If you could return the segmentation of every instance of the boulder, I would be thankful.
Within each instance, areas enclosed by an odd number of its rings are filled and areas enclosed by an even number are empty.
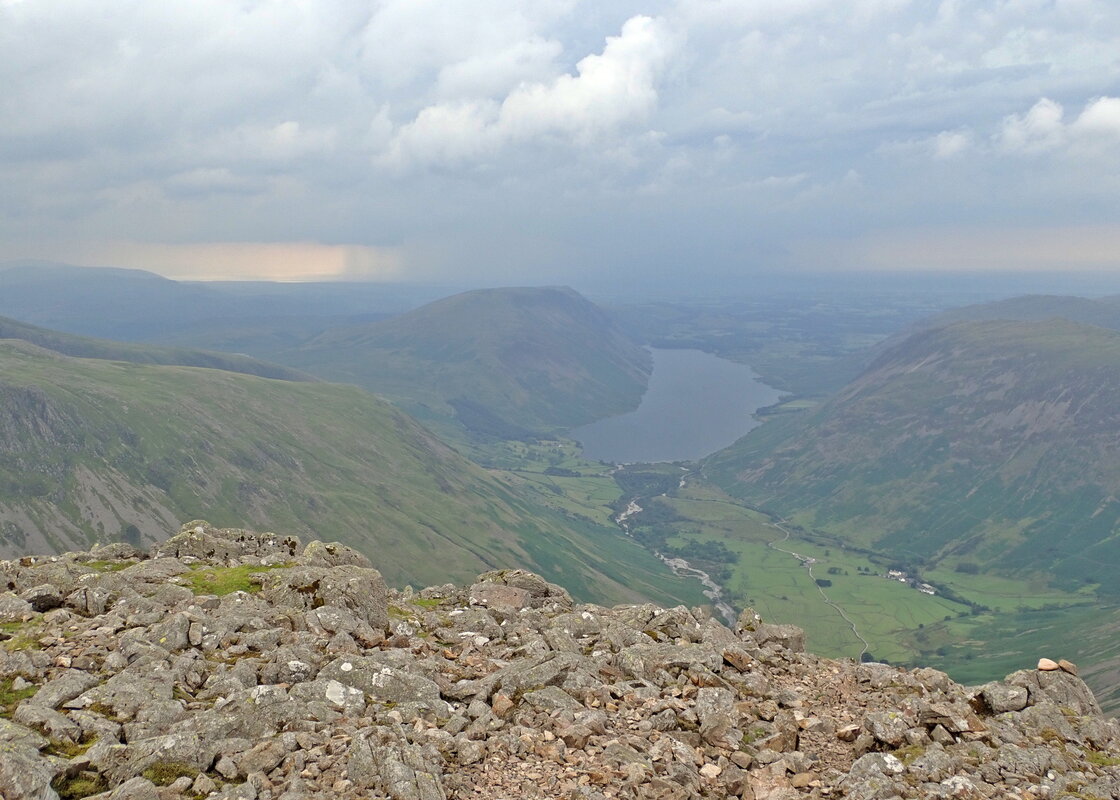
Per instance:
[[[309,566],[334,567],[339,566],[356,566],[366,568],[373,568],[372,564],[368,558],[353,548],[337,542],[323,542],[316,539],[307,544],[298,560],[302,564]]]
[[[31,619],[34,613],[31,603],[11,592],[2,592],[0,596],[0,623],[22,622]]]
[[[193,558],[221,564],[231,564],[248,556],[260,559],[283,560],[294,560],[300,549],[300,540],[293,536],[281,536],[274,533],[249,531],[238,529],[218,529],[201,519],[184,524],[178,534],[154,546],[151,551],[153,557]]]
[[[349,610],[374,630],[382,634],[388,627],[388,602],[387,589],[380,573],[374,569],[348,565],[332,567],[301,566],[270,571],[264,580],[261,597],[274,605],[306,611],[327,606],[335,606]]]

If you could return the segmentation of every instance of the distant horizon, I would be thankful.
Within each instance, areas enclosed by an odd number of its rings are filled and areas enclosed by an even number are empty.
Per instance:
[[[1099,297],[1120,294],[1120,272],[1093,270],[1011,273],[1001,270],[947,271],[923,270],[813,270],[759,273],[724,279],[664,279],[633,286],[630,281],[609,276],[565,282],[472,282],[431,279],[340,277],[331,279],[203,278],[167,275],[151,269],[100,264],[83,264],[36,259],[0,260],[0,270],[42,267],[56,267],[146,274],[180,283],[221,286],[264,285],[292,287],[357,285],[442,290],[450,294],[479,289],[525,286],[568,286],[588,296],[609,296],[613,301],[627,299],[656,302],[744,299],[755,293],[794,294],[805,295],[824,292],[840,295],[876,293],[933,293],[964,296],[976,295],[976,302],[1020,295],[1039,294]]]

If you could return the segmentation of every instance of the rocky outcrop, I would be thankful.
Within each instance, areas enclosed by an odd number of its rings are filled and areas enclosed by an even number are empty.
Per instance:
[[[981,687],[961,687],[939,671],[821,659],[803,652],[803,635],[790,626],[768,624],[748,609],[732,631],[700,609],[575,605],[564,590],[520,569],[485,573],[471,586],[392,591],[364,558],[343,546],[192,524],[149,554],[121,548],[0,564],[0,794],[3,798],[130,800],[303,800],[384,797],[402,800],[508,797],[676,800],[695,797],[791,800],[798,798],[1120,798],[1120,724],[1101,717],[1093,696],[1072,668],[1025,670]]]

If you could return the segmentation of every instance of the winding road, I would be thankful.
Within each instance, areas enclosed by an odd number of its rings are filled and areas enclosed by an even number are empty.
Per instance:
[[[813,571],[814,559],[777,546],[777,543],[787,541],[791,535],[790,531],[779,522],[767,522],[772,526],[783,532],[784,536],[767,543],[767,547],[780,552],[785,553],[799,560],[807,569],[809,575],[825,603],[833,608],[848,624],[853,634],[864,645],[856,660],[860,662],[870,648],[869,642],[860,634],[854,622],[849,618],[841,607],[830,599],[822,586],[817,583]]]

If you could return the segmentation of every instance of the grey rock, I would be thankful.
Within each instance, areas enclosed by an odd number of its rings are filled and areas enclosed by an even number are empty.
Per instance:
[[[300,548],[299,538],[292,536],[282,536],[267,532],[256,532],[237,529],[217,529],[205,521],[197,520],[185,524],[178,534],[155,546],[152,552],[153,557],[195,558],[220,563],[231,563],[247,556],[265,558],[270,556],[282,559],[294,559]]]
[[[420,675],[389,666],[382,661],[369,657],[345,656],[328,663],[319,673],[319,680],[331,681],[360,690],[375,702],[399,704],[416,702],[430,709],[438,716],[446,718],[451,714],[446,703],[441,699],[439,687],[432,681]]]
[[[983,687],[980,694],[984,702],[991,711],[996,714],[1021,710],[1027,706],[1029,698],[1029,693],[1026,687],[1013,685],[1001,682],[992,682]]]
[[[290,751],[282,739],[278,738],[260,742],[242,755],[238,762],[240,772],[247,775],[256,772],[269,773],[280,764]]]
[[[350,547],[337,542],[324,542],[316,540],[309,542],[298,559],[300,563],[310,566],[332,567],[347,565],[369,568],[374,567],[367,557]]]
[[[527,692],[522,696],[522,701],[529,706],[547,713],[566,709],[571,710],[582,709],[582,705],[559,687],[553,686],[547,686],[538,690]]]
[[[1091,691],[1081,678],[1058,669],[1051,671],[1025,670],[1014,673],[1006,678],[1006,682],[1015,686],[1026,688],[1029,694],[1028,705],[1051,703],[1060,707],[1070,708],[1080,715],[1101,714],[1101,709]]]
[[[11,592],[2,592],[0,596],[0,623],[22,622],[31,618],[34,614],[34,610],[29,602]]]
[[[901,712],[893,711],[885,712],[871,712],[864,717],[862,728],[873,736],[876,740],[894,748],[900,747],[905,741],[910,724]]]
[[[97,686],[100,682],[99,677],[80,670],[68,670],[41,686],[29,702],[48,708],[55,708],[80,695],[92,687]]]
[[[90,560],[107,561],[141,560],[147,558],[147,553],[134,546],[124,542],[111,542],[92,549],[89,554]]]
[[[360,737],[353,741],[347,756],[347,773],[358,787],[381,791],[394,800],[446,800],[441,778],[442,768],[418,747],[395,737],[386,729],[380,728],[373,735]]]
[[[155,784],[143,777],[134,777],[123,782],[109,793],[109,800],[160,800],[159,792]]]
[[[789,651],[799,653],[805,651],[805,634],[801,628],[791,625],[779,625],[763,623],[757,626],[752,635],[754,639],[760,646],[768,644],[775,644]]]
[[[350,610],[360,619],[376,631],[383,632],[388,626],[388,610],[387,589],[379,572],[374,569],[345,565],[331,568],[306,566],[271,571],[267,575],[260,597],[273,604],[307,611],[325,606],[335,606]]]
[[[39,756],[36,748],[21,747],[4,740],[0,731],[0,797],[22,800],[58,800],[58,794],[50,787],[56,771],[48,762]]]
[[[82,730],[80,726],[62,714],[47,707],[26,701],[20,704],[13,715],[13,720],[20,724],[38,731],[52,739],[76,742],[82,737]]]
[[[35,612],[45,612],[62,606],[64,601],[64,595],[58,587],[49,583],[44,583],[25,590],[19,596],[29,604]]]
[[[128,744],[95,743],[85,755],[107,778],[110,782],[116,784],[138,775],[150,767],[160,764],[176,764],[201,772],[208,770],[216,755],[216,743],[201,740],[197,734],[192,732],[178,732],[167,735],[154,737]]]

